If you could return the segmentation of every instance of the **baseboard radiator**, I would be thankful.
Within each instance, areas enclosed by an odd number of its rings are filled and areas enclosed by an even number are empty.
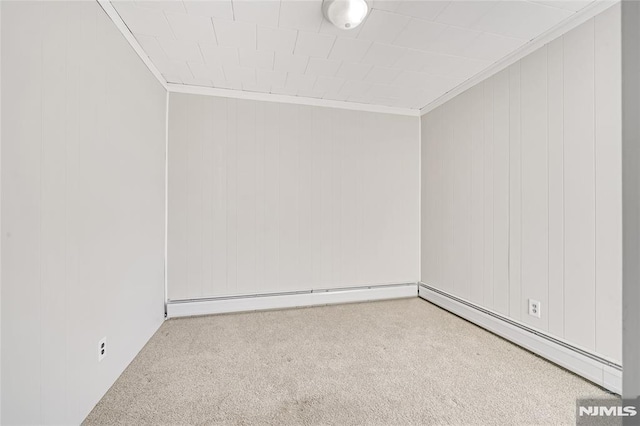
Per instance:
[[[271,293],[169,301],[166,307],[166,317],[172,318],[238,312],[280,309],[404,298],[419,297],[471,322],[585,378],[590,381],[616,394],[620,394],[622,386],[622,370],[621,366],[596,354],[577,347],[519,322],[423,283],[396,284]]]
[[[281,309],[311,306],[361,302],[392,299],[417,297],[417,283],[404,283],[381,285],[312,290],[259,294],[231,296],[197,299],[169,301],[166,307],[166,317],[171,318],[225,313],[262,310]]]
[[[581,376],[594,383],[616,394],[620,394],[622,386],[622,367],[617,364],[598,355],[572,345],[547,334],[467,301],[423,283],[419,283],[418,290],[419,297],[439,306],[448,311],[473,323]]]

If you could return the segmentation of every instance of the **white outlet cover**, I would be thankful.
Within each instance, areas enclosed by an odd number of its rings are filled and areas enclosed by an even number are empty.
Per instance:
[[[101,362],[106,356],[106,336],[99,341],[98,346],[98,361]]]
[[[541,305],[539,301],[531,299],[529,299],[528,310],[529,315],[539,318],[541,318]]]

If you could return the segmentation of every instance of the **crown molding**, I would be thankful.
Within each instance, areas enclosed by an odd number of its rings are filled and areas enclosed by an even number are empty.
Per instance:
[[[499,60],[483,71],[477,74],[443,95],[420,109],[420,116],[424,115],[438,107],[479,83],[496,74],[547,44],[599,14],[610,7],[620,2],[620,0],[595,0],[595,1],[552,28],[533,39],[512,53]]]
[[[140,45],[133,34],[124,22],[109,0],[96,0],[97,2],[109,17],[146,66],[164,88],[167,89],[167,82]]]
[[[168,83],[142,48],[109,0],[96,0],[151,72],[165,89],[170,92],[253,100],[325,107],[372,112],[412,116],[420,116],[425,114],[477,84],[501,71],[541,47],[597,15],[621,0],[596,0],[564,21],[524,45],[520,48],[496,62],[488,68],[472,77],[421,109],[415,109],[342,101],[285,95],[257,92]]]
[[[271,93],[255,92],[188,85],[167,83],[167,90],[172,93],[179,93],[230,98],[260,101],[285,103],[303,105],[334,108],[351,110],[420,117],[420,109],[413,109],[361,103],[315,98],[275,94]]]

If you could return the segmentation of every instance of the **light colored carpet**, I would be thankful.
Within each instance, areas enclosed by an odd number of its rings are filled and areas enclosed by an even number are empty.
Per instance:
[[[136,424],[313,425],[496,424],[574,424],[575,400],[580,397],[607,397],[606,391],[490,333],[423,300],[411,299],[287,310],[233,314],[170,320],[164,324],[85,420],[86,425]]]

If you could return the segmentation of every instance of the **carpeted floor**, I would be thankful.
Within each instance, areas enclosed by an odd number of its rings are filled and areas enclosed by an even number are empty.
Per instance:
[[[85,420],[86,425],[110,425],[114,424],[335,425],[471,424],[475,425],[574,424],[575,400],[580,397],[614,397],[598,387],[498,337],[423,300],[413,298],[400,300],[276,311],[245,313],[170,320],[164,324]]]

